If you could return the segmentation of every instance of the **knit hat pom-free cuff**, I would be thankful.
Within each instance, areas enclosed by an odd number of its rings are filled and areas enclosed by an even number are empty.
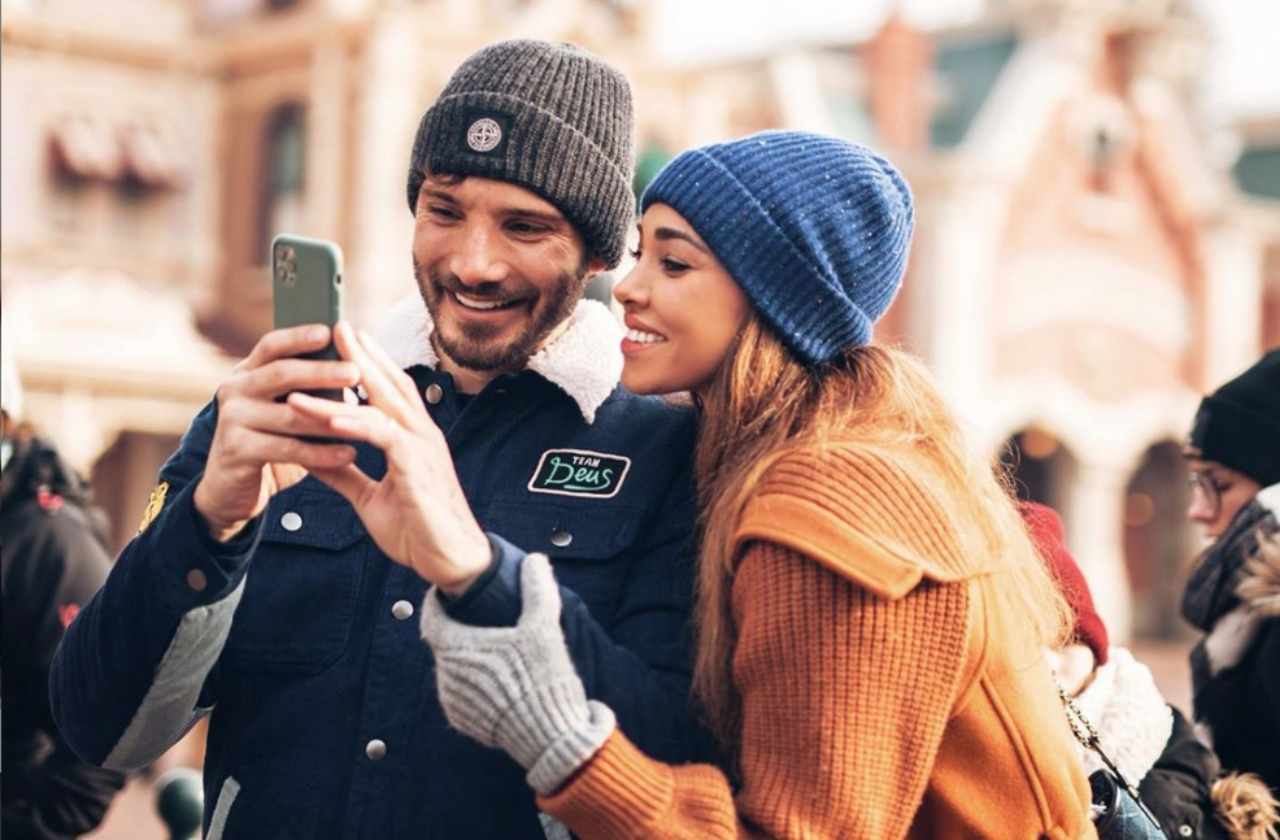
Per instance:
[[[872,323],[830,284],[816,278],[819,271],[771,220],[766,209],[736,177],[703,151],[693,151],[681,156],[668,165],[643,195],[642,211],[657,202],[670,206],[693,226],[734,280],[741,286],[765,321],[775,329],[786,345],[805,362],[816,365],[832,360],[845,347],[866,345],[872,337]]]
[[[499,93],[481,92],[448,97],[437,102],[423,117],[415,141],[407,187],[407,198],[412,212],[426,170],[459,175],[472,175],[510,182],[530,190],[557,207],[581,233],[590,252],[612,268],[620,262],[635,202],[627,175],[586,136],[548,111],[537,109]],[[465,134],[474,119],[495,114],[507,117],[504,142],[492,152],[474,152],[466,147]]]
[[[848,349],[870,343],[874,322],[883,314],[900,288],[913,228],[913,203],[907,184],[889,162],[865,148],[835,138],[803,132],[767,132],[682,153],[663,169],[644,193],[642,209],[659,202],[671,206],[698,232],[762,317],[801,360],[812,365],[821,365]]]

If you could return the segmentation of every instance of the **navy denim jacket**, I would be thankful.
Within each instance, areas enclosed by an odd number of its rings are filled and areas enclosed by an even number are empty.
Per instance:
[[[50,677],[54,716],[74,749],[93,763],[123,768],[145,765],[178,739],[200,716],[212,711],[205,767],[205,836],[271,838],[542,838],[545,831],[520,768],[502,752],[485,748],[449,729],[437,702],[431,651],[419,638],[417,614],[426,590],[423,580],[380,553],[347,502],[312,477],[278,494],[247,533],[225,546],[209,540],[191,501],[216,424],[214,403],[199,415],[160,475],[168,487],[158,516],[125,548],[103,588],[69,628]],[[495,547],[494,571],[449,607],[455,618],[477,624],[512,624],[519,613],[518,568],[526,551],[549,554],[564,598],[562,621],[570,651],[589,694],[614,708],[623,731],[653,757],[672,762],[708,759],[710,743],[691,715],[689,617],[693,582],[691,449],[695,425],[688,411],[614,387],[593,407],[533,370],[500,377],[462,406],[447,375],[416,365],[408,368],[448,440],[464,492]],[[378,449],[359,447],[358,464],[376,478],[386,467]]]

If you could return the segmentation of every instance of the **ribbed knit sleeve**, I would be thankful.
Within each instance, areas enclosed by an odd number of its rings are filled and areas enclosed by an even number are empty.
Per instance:
[[[967,584],[924,581],[898,600],[877,597],[798,552],[769,542],[753,542],[747,547],[734,582],[733,602],[740,633],[734,656],[734,678],[742,697],[744,718],[741,747],[743,785],[735,799],[724,775],[707,765],[669,766],[647,759],[618,732],[556,795],[539,799],[540,807],[584,838],[904,838],[919,806],[962,679],[968,600]]]

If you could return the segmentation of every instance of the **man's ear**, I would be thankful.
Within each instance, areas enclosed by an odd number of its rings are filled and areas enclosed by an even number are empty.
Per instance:
[[[593,257],[587,263],[585,275],[587,279],[593,278],[607,269],[605,261],[601,258],[597,257]]]

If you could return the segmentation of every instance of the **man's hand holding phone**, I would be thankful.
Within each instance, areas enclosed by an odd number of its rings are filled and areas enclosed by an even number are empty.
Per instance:
[[[225,542],[240,532],[248,521],[262,512],[270,498],[283,484],[276,476],[299,469],[308,471],[340,469],[354,463],[355,451],[351,445],[308,442],[298,437],[331,437],[333,433],[328,421],[277,400],[295,391],[351,388],[360,380],[360,368],[348,361],[323,361],[296,357],[324,349],[330,342],[330,328],[315,324],[275,330],[265,335],[217,392],[218,418],[205,470],[192,499],[214,538]]]
[[[372,444],[385,452],[388,470],[376,482],[353,463],[314,465],[310,472],[350,501],[374,542],[390,559],[417,572],[423,579],[452,595],[464,591],[490,565],[491,548],[462,490],[445,437],[426,410],[413,380],[368,336],[358,336],[345,321],[334,328],[335,343],[341,357],[357,367],[368,398],[368,405],[354,405],[318,398],[295,390],[286,402],[317,425],[324,435]]]

